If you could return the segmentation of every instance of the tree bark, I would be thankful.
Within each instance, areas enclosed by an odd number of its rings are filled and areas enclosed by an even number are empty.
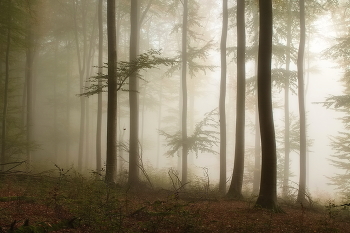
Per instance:
[[[233,173],[230,188],[227,195],[231,197],[242,199],[243,198],[242,191],[243,179],[244,167],[245,133],[245,89],[246,91],[245,82],[245,0],[237,0],[237,107],[236,130],[236,136],[235,155]]]
[[[11,0],[8,0],[8,12],[9,12],[8,16],[7,35],[6,47],[5,58],[5,73],[4,94],[3,110],[2,129],[2,135],[1,156],[1,170],[4,170],[4,164],[5,164],[7,160],[6,155],[6,141],[7,133],[6,128],[7,122],[6,122],[8,107],[8,94],[9,74],[9,65],[10,61],[9,59],[10,55],[11,39],[11,24],[12,20],[11,13],[10,15],[12,5]]]
[[[182,129],[182,183],[183,185],[187,183],[187,167],[188,167],[187,163],[188,163],[187,159],[188,155],[187,132],[187,82],[186,78],[187,72],[187,42],[188,8],[188,0],[184,0],[183,3],[183,16],[182,39],[182,70],[181,77],[182,81],[181,85],[182,89],[182,121],[181,125]]]
[[[254,195],[258,195],[261,176],[261,159],[260,140],[260,126],[259,122],[258,105],[258,100],[257,95],[256,93],[256,97],[255,116],[255,136],[254,143],[255,141],[254,158],[255,156],[254,163],[254,171],[253,190],[252,194]]]
[[[290,132],[289,105],[289,81],[290,77],[285,77],[285,85],[284,89],[285,93],[284,101],[285,101],[284,107],[285,119],[285,131],[284,140],[285,146],[284,151],[285,155],[284,164],[284,169],[283,188],[282,193],[283,197],[287,197],[289,190],[289,175],[290,171],[289,167],[290,141]],[[286,72],[289,73],[290,61],[291,33],[291,28],[292,24],[291,19],[291,2],[287,0],[288,10],[287,8],[288,13],[287,26],[287,31],[286,54]]]
[[[255,138],[254,163],[253,193],[252,191],[253,195],[258,195],[259,191],[260,182],[261,176],[261,147],[260,126],[259,121],[258,104],[257,83],[256,81],[255,88],[256,92],[255,93]],[[253,19],[254,25],[253,23],[255,37],[258,38],[259,29],[258,20],[258,9],[257,4],[253,4]],[[254,56],[255,68],[255,74],[257,77],[258,63],[258,54],[257,52]],[[258,43],[259,43],[258,39],[254,41],[254,46],[258,47]]]
[[[271,209],[276,211],[279,210],[277,202],[277,192],[276,188],[277,180],[276,178],[277,174],[277,164],[276,149],[275,134],[273,118],[271,83],[271,69],[272,47],[272,31],[273,27],[272,12],[272,0],[259,0],[260,18],[259,44],[258,65],[258,101],[259,117],[261,137],[262,158],[261,181],[259,195],[255,205],[257,207]]]
[[[128,182],[130,186],[134,186],[138,184],[139,180],[139,80],[135,71],[130,77],[129,82],[129,92],[130,114],[130,124],[129,157],[129,178]],[[131,8],[130,19],[131,23],[130,46],[130,62],[135,61],[139,52],[139,10],[140,6],[139,4],[139,0],[131,0]]]
[[[102,166],[101,159],[102,159],[101,152],[101,148],[102,126],[102,92],[99,92],[98,95],[97,117],[96,140],[96,171],[98,175],[100,174],[102,170]],[[103,55],[103,0],[98,0],[98,21],[99,37],[99,41],[98,68],[98,74],[100,78],[98,82],[98,88],[101,89],[102,83],[101,77],[102,77]]]
[[[219,190],[221,194],[226,194],[226,153],[227,149],[226,128],[226,110],[225,106],[226,94],[226,90],[227,68],[227,42],[228,20],[228,0],[223,0],[223,12],[222,31],[221,42],[220,46],[221,60],[221,75],[219,104],[220,124],[220,171]]]
[[[299,0],[300,16],[300,41],[299,45],[297,65],[298,81],[298,98],[299,104],[300,126],[300,167],[299,188],[298,193],[297,202],[301,203],[305,203],[306,199],[305,200],[306,192],[306,115],[305,111],[304,88],[304,61],[305,39],[305,0]]]
[[[27,105],[26,122],[26,127],[27,133],[26,137],[27,142],[26,157],[26,170],[28,171],[30,170],[31,160],[32,160],[31,155],[30,147],[29,145],[33,139],[33,71],[34,49],[34,42],[32,29],[30,23],[29,22],[28,28],[27,35],[27,39],[26,60],[26,98],[27,102],[26,107]],[[29,5],[29,10],[31,10],[31,6]],[[28,18],[28,22],[32,21]]]
[[[78,4],[75,0],[74,3],[74,16],[73,14],[74,22],[74,28],[75,26],[74,32],[77,56],[78,60],[79,76],[80,94],[83,94],[85,67],[86,45],[86,36],[84,32],[84,37],[83,42],[84,40],[83,51],[83,56],[81,56],[81,53],[79,44],[78,31],[77,13],[78,8],[77,4]],[[84,146],[85,124],[85,97],[81,96],[80,99],[80,128],[79,141],[78,162],[78,172],[82,172],[83,150]],[[85,20],[83,20],[83,24],[82,27],[84,31],[85,29]]]
[[[106,174],[105,181],[108,183],[116,183],[117,163],[117,110],[117,87],[116,64],[117,59],[116,46],[116,23],[115,14],[116,16],[115,0],[107,0],[107,25],[108,47],[108,98],[107,121],[107,147],[106,170]]]

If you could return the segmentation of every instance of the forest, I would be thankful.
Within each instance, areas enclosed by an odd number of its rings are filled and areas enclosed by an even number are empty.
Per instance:
[[[0,0],[0,218],[0,233],[5,232],[348,232],[350,225],[350,130],[350,2],[343,0],[241,0],[233,1],[181,0]]]

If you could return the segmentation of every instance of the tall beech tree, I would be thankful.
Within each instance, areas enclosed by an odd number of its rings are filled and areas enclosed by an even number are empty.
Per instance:
[[[183,14],[182,37],[182,52],[181,61],[182,65],[181,76],[182,103],[181,130],[182,128],[182,183],[183,185],[187,183],[187,172],[188,163],[187,159],[188,155],[187,134],[187,49],[188,15],[188,0],[183,0]]]
[[[236,103],[237,101],[236,136],[235,155],[233,173],[230,187],[227,196],[238,198],[243,198],[242,191],[244,168],[245,137],[245,92],[246,88],[245,83],[245,31],[245,0],[237,0],[237,98]]]
[[[300,128],[300,166],[299,187],[297,199],[297,202],[304,203],[306,194],[306,134],[306,121],[305,104],[304,95],[305,97],[304,84],[304,58],[306,30],[305,25],[305,0],[299,0],[300,20],[300,40],[299,45],[297,65],[298,73],[298,98],[299,106]]]
[[[284,170],[283,187],[282,194],[285,198],[288,194],[289,187],[289,175],[290,161],[289,157],[290,153],[290,124],[289,113],[290,115],[289,108],[289,95],[290,81],[290,77],[286,77],[285,79],[284,96],[284,107],[285,121],[284,144],[285,144],[284,149],[285,158],[284,159]],[[286,70],[288,75],[290,69],[291,55],[290,49],[291,45],[291,38],[292,40],[291,33],[292,22],[291,11],[291,4],[293,3],[288,0],[287,3],[287,27],[286,32],[287,30],[286,51]]]
[[[96,173],[100,173],[102,169],[101,158],[102,158],[101,154],[101,150],[102,122],[102,92],[98,92],[97,114],[96,139]],[[98,21],[99,37],[98,42],[99,40],[98,49],[98,76],[102,77],[103,55],[103,2],[102,0],[98,0]],[[100,78],[98,82],[98,88],[101,88],[102,84],[102,82],[101,78]]]
[[[108,98],[107,121],[107,147],[106,170],[106,175],[105,179],[107,183],[116,183],[117,163],[117,99],[117,86],[116,67],[117,63],[116,40],[116,15],[115,0],[107,0],[107,25],[108,47]]]
[[[130,115],[130,121],[129,160],[129,185],[136,185],[139,181],[139,79],[136,71],[131,74],[129,81],[129,93]],[[130,62],[135,61],[139,52],[139,13],[140,9],[139,0],[131,0],[131,10],[130,15],[131,29],[130,38]]]
[[[5,78],[3,96],[4,94],[3,100],[2,131],[1,138],[2,136],[1,147],[1,170],[5,169],[3,168],[4,165],[7,159],[6,156],[6,147],[7,125],[7,121],[6,123],[8,108],[8,89],[9,85],[10,67],[10,57],[11,39],[12,17],[12,4],[11,0],[8,0],[6,5],[7,9],[6,40],[5,59]]]
[[[271,69],[272,47],[272,34],[273,28],[272,5],[272,0],[260,0],[259,3],[260,14],[259,16],[260,20],[259,25],[260,30],[259,33],[258,68],[257,80],[258,90],[258,105],[261,139],[262,160],[261,171],[261,179],[259,195],[257,200],[255,206],[275,210],[275,211],[279,210],[277,199],[277,181],[276,177],[277,173],[277,163],[276,146],[274,125],[273,118],[272,102],[271,83]]]
[[[34,23],[33,5],[31,0],[26,1],[26,6],[28,13],[28,25],[26,35],[26,42],[27,46],[26,51],[26,67],[25,71],[26,87],[26,107],[27,105],[26,117],[27,143],[28,145],[26,151],[26,162],[27,160],[26,167],[28,171],[30,168],[32,158],[31,154],[31,150],[29,145],[33,139],[33,74],[34,52],[34,42],[35,44],[33,29]]]
[[[226,191],[226,155],[227,147],[226,149],[227,144],[226,139],[226,112],[225,108],[226,92],[227,67],[227,47],[226,49],[227,43],[228,19],[228,0],[223,0],[223,12],[222,31],[220,47],[221,63],[221,75],[219,104],[220,124],[220,174],[219,187],[220,193],[224,194]]]

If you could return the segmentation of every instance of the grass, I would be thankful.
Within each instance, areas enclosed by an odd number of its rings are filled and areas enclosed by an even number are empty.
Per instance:
[[[350,226],[350,219],[348,207],[337,207],[331,202],[324,205],[314,203],[312,207],[307,207],[280,201],[284,213],[275,213],[269,210],[254,208],[255,198],[239,201],[223,199],[213,189],[208,187],[207,183],[195,182],[195,186],[189,187],[185,190],[176,183],[176,173],[169,173],[172,177],[167,188],[149,188],[146,184],[142,189],[132,190],[122,185],[108,186],[103,182],[96,180],[94,176],[87,178],[73,172],[60,170],[59,176],[49,175],[32,176],[18,175],[9,175],[0,178],[0,232],[143,232],[301,232],[349,232]]]

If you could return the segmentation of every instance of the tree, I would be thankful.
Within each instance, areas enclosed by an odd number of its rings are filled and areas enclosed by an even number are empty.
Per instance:
[[[227,54],[227,50],[226,46],[227,42],[228,20],[228,0],[223,0],[223,12],[222,31],[220,48],[221,62],[221,71],[220,94],[219,104],[220,124],[220,174],[219,187],[220,193],[224,194],[226,191],[226,143],[226,112],[225,108],[226,90],[227,65],[226,58]]]
[[[235,155],[233,172],[230,189],[226,195],[237,198],[242,198],[242,191],[244,168],[244,162],[245,140],[245,89],[246,91],[245,82],[245,0],[238,0],[237,3],[237,101],[236,135]]]
[[[305,0],[299,0],[300,16],[300,38],[298,56],[297,66],[298,70],[298,96],[299,106],[300,128],[300,167],[299,188],[298,193],[297,202],[303,203],[305,202],[306,188],[306,128],[306,121],[305,104],[304,95],[305,97],[304,84],[304,61],[305,39]]]
[[[129,81],[129,92],[130,114],[130,135],[129,166],[129,179],[128,181],[129,185],[136,185],[139,181],[139,117],[139,80],[137,76],[137,70],[130,75]],[[139,1],[137,0],[131,0],[131,5],[130,20],[131,24],[130,43],[130,61],[136,60],[139,50]]]
[[[284,164],[284,173],[283,188],[283,192],[282,194],[285,198],[288,193],[289,173],[290,161],[289,157],[290,151],[290,125],[289,114],[290,116],[289,109],[289,85],[290,79],[291,78],[287,77],[285,79],[284,96],[285,129],[284,139],[285,147],[284,155],[285,153]],[[290,61],[291,53],[289,47],[290,49],[291,43],[291,28],[292,24],[291,13],[291,2],[287,0],[287,35],[286,48],[287,46],[286,53],[286,69],[287,73],[288,73],[290,65]]]
[[[340,81],[343,82],[344,90],[342,95],[330,96],[323,103],[325,107],[333,109],[344,114],[340,119],[341,119],[343,126],[343,130],[338,133],[338,135],[331,138],[331,145],[334,152],[329,160],[333,166],[341,170],[341,172],[335,173],[332,177],[328,177],[331,185],[334,185],[344,199],[348,201],[350,197],[350,185],[349,181],[350,167],[350,142],[350,135],[349,131],[350,125],[350,84],[349,86],[350,74],[349,52],[350,46],[350,31],[349,24],[343,22],[348,22],[349,17],[350,19],[349,11],[343,9],[350,8],[350,2],[344,2],[339,7],[340,12],[336,11],[333,17],[336,21],[336,25],[341,28],[338,28],[341,34],[335,41],[336,43],[324,52],[325,55],[338,63],[340,68],[344,70],[344,74]]]
[[[6,161],[6,140],[7,132],[6,128],[7,124],[6,120],[7,116],[8,106],[8,90],[9,82],[10,62],[10,58],[11,38],[12,16],[11,14],[12,6],[11,0],[8,0],[6,5],[8,14],[7,15],[7,28],[6,33],[7,37],[6,42],[5,63],[5,75],[4,96],[3,105],[2,126],[2,133],[1,154],[1,163],[2,165],[1,170],[5,169],[3,167]]]
[[[102,169],[101,158],[101,146],[102,124],[102,92],[98,93],[97,119],[96,138],[96,171],[99,175]],[[99,50],[98,59],[98,72],[100,76],[102,76],[103,56],[103,2],[104,1],[100,0],[98,2],[98,17],[99,39],[99,47],[98,52]],[[102,79],[100,78],[98,82],[98,88],[101,88],[102,84]]]
[[[258,63],[258,104],[261,139],[262,158],[261,173],[261,179],[259,195],[257,200],[255,206],[275,210],[275,211],[279,210],[277,202],[277,189],[276,184],[277,164],[276,147],[274,125],[273,118],[271,84],[271,68],[272,46],[272,31],[273,27],[272,12],[272,0],[259,0],[260,20]]]
[[[105,179],[107,183],[116,183],[117,161],[117,117],[116,119],[117,111],[116,113],[117,105],[117,88],[116,65],[117,60],[116,45],[116,35],[115,4],[115,0],[107,0],[107,24],[108,46],[108,98],[107,121],[107,148],[106,171],[106,175]]]
[[[31,163],[32,158],[31,154],[31,150],[29,145],[33,139],[33,69],[35,45],[34,32],[33,34],[34,29],[33,8],[34,7],[32,1],[28,0],[26,3],[28,14],[28,25],[26,33],[26,67],[25,71],[26,93],[26,101],[27,99],[26,106],[27,106],[26,117],[27,142],[28,146],[26,152],[26,161],[27,161],[26,165],[27,170],[29,170]]]
[[[91,63],[93,56],[92,52],[93,52],[96,37],[95,32],[96,26],[96,22],[97,17],[93,17],[93,27],[88,27],[89,21],[87,17],[88,13],[88,1],[79,1],[75,0],[73,3],[74,7],[73,16],[75,44],[77,53],[79,74],[80,92],[81,96],[83,92],[85,84],[88,80],[91,70]],[[88,101],[83,95],[80,99],[80,128],[79,143],[78,166],[78,171],[82,173],[83,161],[83,157],[88,158],[89,150],[84,151],[84,145],[86,146],[85,138],[86,140],[89,135],[89,131],[87,126],[88,124]],[[81,16],[81,27],[79,24],[79,20]],[[89,30],[91,30],[89,35]],[[82,45],[80,44],[82,41]]]
[[[187,132],[187,82],[186,78],[187,72],[187,38],[188,10],[188,0],[184,0],[183,3],[183,14],[182,37],[182,55],[181,59],[182,65],[181,79],[182,99],[182,115],[181,119],[182,139],[182,183],[183,185],[187,183],[187,163],[188,163],[187,159],[188,155]]]

